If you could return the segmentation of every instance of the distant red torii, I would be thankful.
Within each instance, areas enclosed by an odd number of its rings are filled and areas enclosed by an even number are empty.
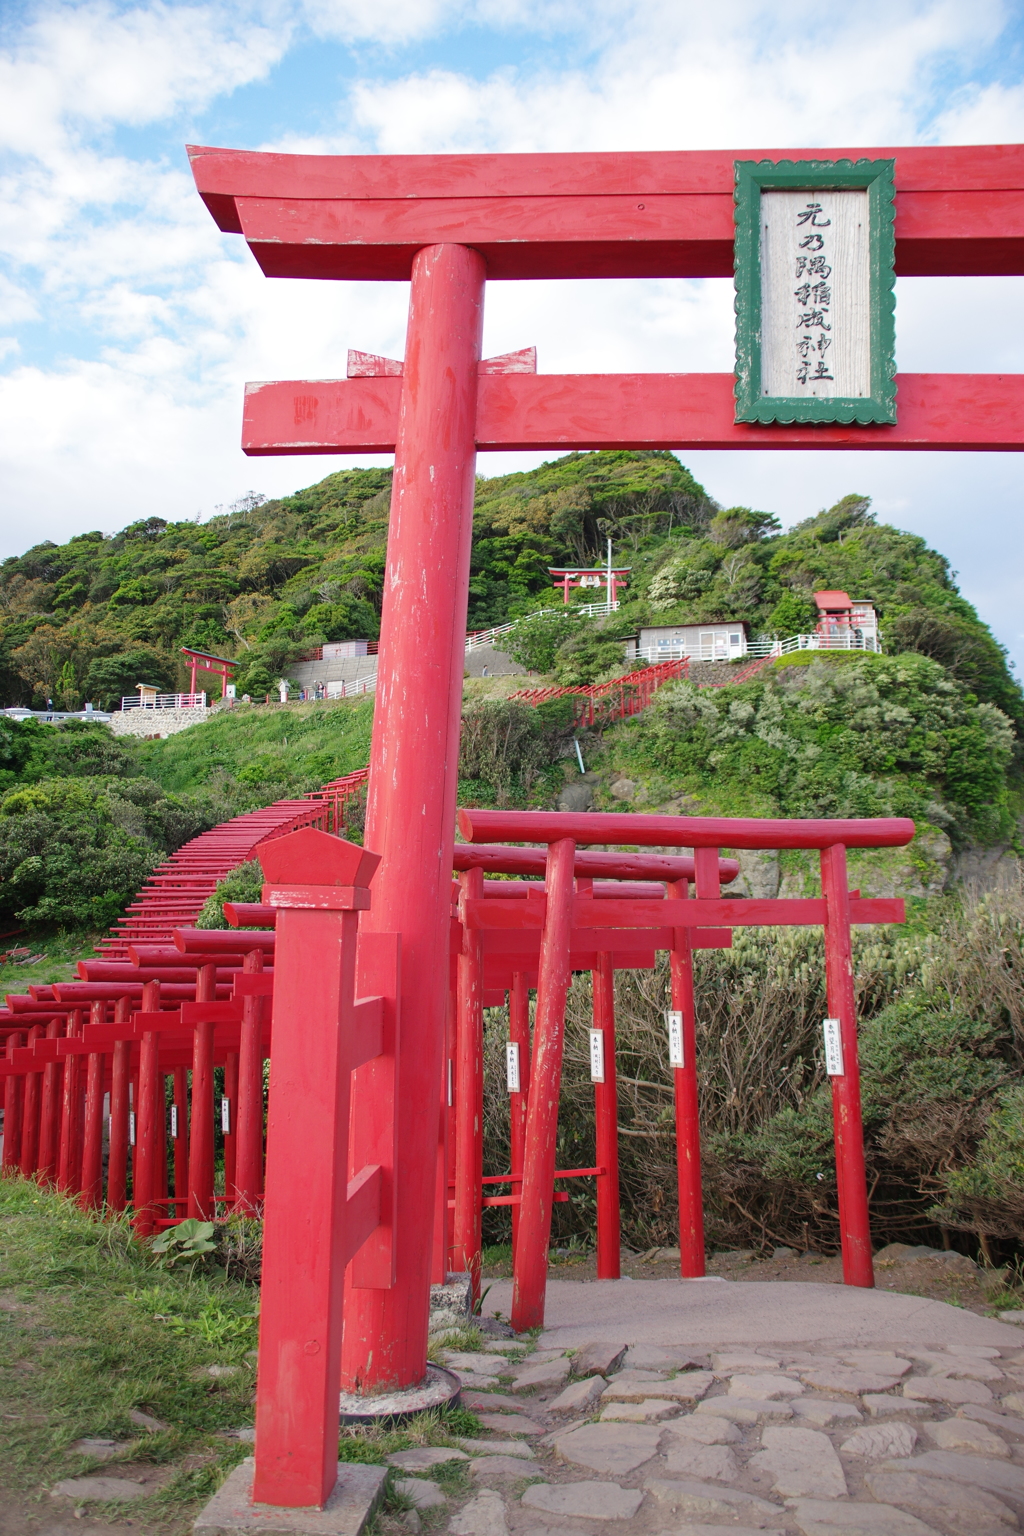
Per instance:
[[[238,661],[182,646],[182,653],[187,657],[191,675],[190,682],[190,693],[195,696],[197,671],[203,671],[220,676],[222,680],[222,696],[226,696],[227,688],[235,671],[239,665]]]

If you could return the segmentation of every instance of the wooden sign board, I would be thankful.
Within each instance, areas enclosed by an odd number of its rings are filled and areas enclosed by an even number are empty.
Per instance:
[[[737,329],[736,422],[784,422],[895,423],[894,294],[894,160],[856,161],[736,162],[735,209],[736,224],[735,267]]]

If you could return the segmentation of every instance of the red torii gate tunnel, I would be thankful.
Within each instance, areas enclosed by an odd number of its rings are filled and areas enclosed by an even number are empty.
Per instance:
[[[242,443],[248,454],[396,452],[366,826],[366,845],[382,855],[360,941],[361,988],[393,1009],[398,1066],[361,1065],[351,1098],[352,1142],[369,1150],[386,1134],[382,1120],[392,1113],[403,1131],[395,1187],[393,1268],[348,1275],[342,1375],[348,1388],[375,1393],[418,1383],[425,1369],[439,1086],[445,1028],[455,791],[477,449],[655,448],[1020,449],[1024,440],[1024,382],[1019,376],[900,375],[897,425],[735,425],[732,375],[589,375],[546,377],[525,371],[522,355],[480,359],[486,278],[727,277],[732,273],[734,160],[895,157],[897,272],[942,275],[1024,273],[1024,147],[995,147],[508,156],[320,157],[189,149],[197,187],[221,230],[243,234],[266,275],[284,277],[411,282],[405,360],[355,358],[351,379],[248,385]],[[298,1504],[323,1501],[327,1484],[313,1492],[307,1470],[276,1482],[275,1501]]]

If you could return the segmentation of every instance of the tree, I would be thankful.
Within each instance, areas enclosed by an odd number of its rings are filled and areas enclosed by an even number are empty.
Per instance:
[[[733,507],[718,513],[712,518],[708,527],[708,538],[714,543],[733,549],[765,538],[768,534],[780,531],[782,525],[774,515],[744,507]]]
[[[793,590],[786,590],[773,609],[768,620],[769,631],[775,639],[786,639],[794,635],[804,633],[812,633],[817,622],[817,610],[813,602],[807,597]]]
[[[501,649],[515,661],[530,671],[546,673],[554,669],[556,652],[567,639],[589,625],[589,620],[574,614],[570,607],[560,611],[540,614],[523,620],[500,641]]]
[[[176,692],[177,663],[173,657],[152,647],[138,646],[133,649],[92,661],[85,675],[84,690],[86,697],[103,710],[118,707],[121,697],[135,693],[138,683],[152,684],[161,692]]]

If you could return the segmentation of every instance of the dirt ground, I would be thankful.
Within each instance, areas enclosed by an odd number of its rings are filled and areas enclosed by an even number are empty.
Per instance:
[[[936,1252],[926,1254],[900,1253],[907,1245],[893,1244],[875,1256],[875,1276],[877,1288],[935,1299],[988,1316],[1018,1303],[1004,1295],[996,1307],[992,1301],[1003,1289],[999,1271],[984,1271],[963,1254],[942,1257]],[[736,1281],[759,1281],[843,1283],[841,1257],[782,1250],[775,1256],[764,1256],[750,1249],[715,1254],[708,1260],[707,1273]],[[660,1248],[645,1254],[622,1253],[622,1276],[635,1279],[666,1279],[678,1275],[678,1252]],[[577,1255],[570,1252],[551,1258],[551,1278],[584,1281],[597,1280],[595,1254]],[[510,1262],[484,1267],[484,1279],[506,1278],[511,1274]]]

